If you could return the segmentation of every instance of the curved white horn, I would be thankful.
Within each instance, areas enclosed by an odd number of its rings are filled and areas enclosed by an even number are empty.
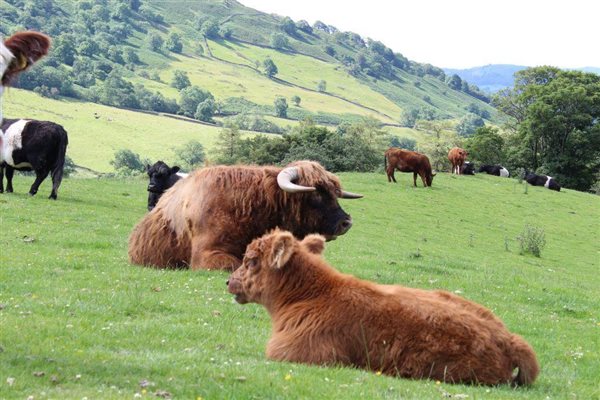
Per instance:
[[[356,199],[364,197],[363,195],[345,191],[342,191],[340,198],[347,199]]]
[[[299,173],[297,167],[289,167],[284,169],[278,174],[277,179],[278,184],[281,189],[286,192],[291,193],[297,193],[312,192],[316,190],[316,187],[311,187],[303,186],[292,183],[292,181],[299,178]]]

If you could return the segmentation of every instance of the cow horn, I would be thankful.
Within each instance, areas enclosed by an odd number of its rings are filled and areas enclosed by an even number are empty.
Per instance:
[[[297,180],[299,177],[299,170],[295,167],[287,167],[280,172],[277,176],[277,181],[280,188],[284,191],[290,193],[297,193],[312,192],[317,189],[314,187],[303,186],[292,183],[293,180]]]
[[[340,198],[347,199],[355,199],[362,198],[363,196],[363,195],[345,191],[342,191]]]

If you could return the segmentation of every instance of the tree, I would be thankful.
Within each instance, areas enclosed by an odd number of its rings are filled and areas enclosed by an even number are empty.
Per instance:
[[[129,0],[129,4],[131,9],[136,12],[139,11],[141,4],[141,0]]]
[[[123,79],[121,72],[117,69],[113,69],[107,77],[100,89],[99,94],[99,99],[101,103],[118,107],[139,108],[139,101],[134,92],[134,86],[129,82]]]
[[[72,35],[68,34],[63,34],[58,37],[55,41],[52,51],[53,55],[55,56],[65,64],[72,66],[75,60],[76,50],[75,41]]]
[[[296,35],[296,25],[292,19],[288,17],[286,17],[282,20],[281,25],[281,29],[288,34],[292,36]]]
[[[478,127],[472,138],[469,139],[465,146],[469,153],[469,156],[472,160],[482,164],[503,164],[505,160],[504,153],[504,139],[499,134],[499,130],[496,128],[488,126]]]
[[[320,80],[318,84],[317,89],[320,92],[325,92],[326,90],[326,81],[324,80]]]
[[[263,62],[263,70],[264,74],[270,78],[274,76],[278,73],[278,69],[274,62],[269,58],[267,57]]]
[[[120,149],[114,154],[114,159],[109,162],[116,170],[117,174],[122,175],[128,176],[138,174],[143,172],[145,167],[139,155],[128,149]]]
[[[140,59],[137,53],[134,49],[130,47],[126,47],[124,51],[124,57],[126,62],[130,64],[138,64],[140,63]]]
[[[600,76],[593,74],[574,71],[563,71],[553,67],[537,67],[516,72],[514,87],[501,92],[493,98],[493,103],[502,111],[514,118],[513,123],[506,127],[512,132],[506,143],[509,162],[513,165],[540,172],[555,177],[562,185],[580,190],[587,190],[596,180],[595,174],[600,168],[600,95]]]
[[[171,33],[168,37],[166,43],[166,48],[170,51],[174,52],[175,53],[181,53],[183,49],[183,46],[180,35],[176,33]]]
[[[203,22],[200,30],[203,35],[207,38],[209,38],[213,39],[218,37],[219,35],[219,25],[217,21],[211,18]]]
[[[179,163],[183,169],[190,171],[202,166],[205,160],[205,153],[203,145],[199,142],[195,140],[191,140],[180,147],[174,149],[174,152],[179,161]]]
[[[301,98],[297,95],[294,95],[291,99],[294,104],[294,105],[298,107],[299,106],[301,102]]]
[[[208,98],[202,102],[198,104],[196,111],[194,114],[194,118],[203,121],[207,122],[211,122],[214,113],[216,108],[215,102],[213,98]]]
[[[413,128],[419,116],[419,111],[415,108],[411,108],[407,109],[403,109],[400,118],[399,122],[401,126],[406,127]]]
[[[220,131],[217,141],[216,146],[217,162],[225,164],[233,164],[237,162],[239,158],[239,154],[242,144],[241,136],[238,127],[234,123],[226,126]]]
[[[289,42],[287,37],[284,35],[280,33],[275,33],[271,35],[271,37],[270,42],[271,46],[277,49],[283,49],[289,46]]]
[[[203,90],[196,86],[190,86],[185,88],[180,91],[180,111],[186,116],[190,117],[194,117],[197,110],[199,104],[209,98],[214,99],[213,95],[208,91]]]
[[[148,37],[148,43],[151,50],[155,52],[160,52],[164,43],[164,41],[160,35],[153,33],[151,33]]]
[[[460,120],[456,127],[456,131],[459,135],[464,136],[469,136],[473,134],[477,128],[482,127],[486,124],[481,117],[472,113],[468,113]]]
[[[181,90],[192,85],[189,78],[187,72],[179,70],[175,70],[174,72],[173,79],[170,86],[175,88],[179,90]]]
[[[274,102],[276,116],[282,118],[287,118],[287,113],[288,105],[286,99],[283,97],[277,97]]]
[[[456,74],[454,74],[447,78],[447,82],[446,82],[449,87],[455,90],[459,90],[460,91],[462,87],[462,79]]]
[[[390,141],[390,146],[392,147],[396,147],[412,151],[416,151],[416,144],[417,146],[416,140],[406,137],[401,137],[393,136]]]

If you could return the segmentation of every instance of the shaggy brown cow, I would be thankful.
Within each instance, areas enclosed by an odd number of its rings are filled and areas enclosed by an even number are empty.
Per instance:
[[[358,198],[363,196],[343,191],[338,178],[316,162],[300,161],[285,168],[249,166],[221,166],[199,169],[180,181],[165,193],[155,208],[141,220],[132,232],[129,243],[129,258],[132,263],[162,267],[190,267],[194,269],[234,269],[239,267],[246,246],[255,238],[276,227],[287,229],[299,237],[312,233],[321,233],[332,239],[347,232],[352,224],[351,217],[343,211],[338,202],[338,198]]]
[[[455,147],[449,150],[448,159],[451,163],[452,171],[451,173],[461,175],[461,169],[468,155],[467,151],[459,147]]]
[[[324,261],[320,255],[324,247],[324,238],[317,235],[308,235],[301,242],[288,232],[276,230],[252,242],[247,248],[242,266],[232,273],[227,283],[229,290],[240,304],[251,302],[262,304],[270,314],[272,321],[272,335],[266,350],[267,357],[274,360],[323,365],[344,365],[377,371],[390,375],[411,378],[428,378],[451,383],[469,383],[491,385],[509,383],[519,385],[530,385],[538,375],[539,367],[533,349],[520,336],[510,333],[502,322],[490,310],[446,291],[428,291],[392,285],[380,285],[338,272]],[[519,373],[513,375],[515,367]]]
[[[431,186],[433,178],[436,174],[432,172],[431,165],[428,157],[423,154],[417,152],[391,147],[385,153],[384,166],[386,170],[388,181],[396,183],[394,173],[396,169],[401,172],[413,172],[413,178],[414,186],[416,187],[417,174],[421,177],[424,187]]]

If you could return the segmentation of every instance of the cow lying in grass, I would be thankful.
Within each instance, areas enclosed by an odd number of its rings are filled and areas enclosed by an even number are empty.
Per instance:
[[[487,174],[504,177],[509,177],[509,172],[507,169],[500,165],[492,165],[484,164],[479,168],[478,172],[486,172]]]
[[[530,184],[534,186],[543,186],[551,190],[560,191],[561,187],[556,180],[552,177],[545,175],[539,175],[526,171],[525,171],[524,175],[524,179]]]
[[[510,333],[502,322],[486,308],[445,291],[429,291],[390,285],[380,285],[338,272],[324,261],[320,255],[324,248],[325,239],[319,235],[308,235],[300,242],[290,232],[275,230],[255,240],[247,247],[242,266],[232,273],[227,283],[229,290],[240,304],[251,302],[262,304],[271,315],[273,327],[266,351],[267,357],[274,360],[323,365],[344,365],[377,371],[390,375],[409,378],[427,378],[452,383],[467,383],[491,385],[502,384],[528,385],[534,381],[540,370],[533,349],[520,336]],[[519,373],[513,375],[515,367]]]

